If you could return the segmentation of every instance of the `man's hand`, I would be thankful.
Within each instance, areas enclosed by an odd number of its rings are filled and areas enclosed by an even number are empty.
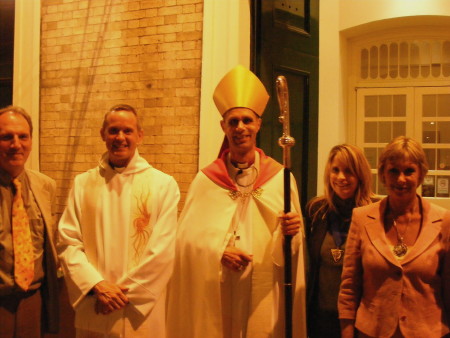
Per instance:
[[[295,235],[299,232],[301,224],[301,218],[299,214],[294,212],[290,212],[286,214],[282,212],[281,212],[279,217],[281,221],[281,226],[283,234],[286,235],[294,236]]]
[[[225,250],[221,260],[222,265],[234,271],[238,272],[243,270],[252,260],[252,256],[246,253],[240,249],[232,246],[228,246]]]
[[[129,290],[126,287],[119,285],[103,280],[95,285],[92,289],[97,297],[95,308],[96,314],[108,314],[114,311],[122,308],[126,306],[129,302],[127,296],[124,294]]]

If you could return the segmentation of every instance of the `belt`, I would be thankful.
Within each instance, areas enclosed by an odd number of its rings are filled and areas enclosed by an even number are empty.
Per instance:
[[[33,296],[37,291],[38,293],[39,289],[34,289],[36,290],[24,291],[18,291],[14,292],[14,291],[11,293],[6,295],[0,296],[0,303],[11,301],[24,299]]]

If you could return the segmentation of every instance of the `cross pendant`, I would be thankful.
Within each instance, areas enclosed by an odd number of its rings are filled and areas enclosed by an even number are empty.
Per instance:
[[[236,235],[236,231],[234,231],[233,238],[234,236],[234,240],[240,240],[240,236],[238,235]]]

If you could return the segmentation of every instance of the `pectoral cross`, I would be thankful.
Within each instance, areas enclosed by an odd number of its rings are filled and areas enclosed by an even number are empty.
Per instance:
[[[235,231],[237,230],[233,231],[232,240],[231,239],[232,246],[235,246],[235,242],[238,240],[240,240],[240,236],[236,234],[238,233]]]
[[[234,240],[240,240],[240,236],[236,234],[238,233],[236,232],[235,230],[233,234]]]

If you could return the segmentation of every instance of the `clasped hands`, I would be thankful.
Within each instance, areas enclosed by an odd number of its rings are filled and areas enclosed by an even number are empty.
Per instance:
[[[96,284],[92,289],[97,298],[95,306],[95,312],[98,314],[109,314],[126,306],[129,302],[128,298],[125,294],[128,290],[128,288],[124,286],[115,284],[105,280],[103,280]]]
[[[239,272],[245,269],[252,260],[252,256],[241,249],[234,246],[227,246],[223,254],[221,261],[222,265],[234,271]],[[294,236],[299,232],[301,224],[301,218],[299,214],[294,212],[285,213],[281,212],[279,216],[282,231],[283,235],[287,235]]]

